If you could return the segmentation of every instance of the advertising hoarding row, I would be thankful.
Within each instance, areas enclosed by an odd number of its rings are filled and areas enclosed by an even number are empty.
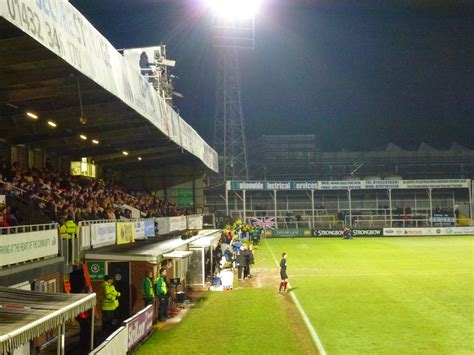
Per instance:
[[[126,221],[90,223],[86,221],[80,223],[80,235],[83,249],[97,248],[117,244],[124,244],[133,242],[137,239],[144,239],[155,236],[155,225],[154,220],[141,220],[137,221]]]
[[[227,181],[226,185],[228,190],[244,191],[290,191],[294,190],[298,191],[319,190],[351,190],[374,189],[431,189],[454,188],[470,188],[470,179],[432,179],[430,180],[360,180],[326,181]]]
[[[418,228],[383,228],[383,236],[434,236],[438,235],[443,236],[468,235],[474,235],[474,226],[470,227],[440,227]]]
[[[451,236],[474,235],[474,226],[470,227],[437,227],[415,228],[357,228],[351,229],[351,232],[354,237],[378,237],[421,236]],[[292,229],[285,229],[265,230],[265,237],[276,238],[292,238],[315,237],[342,237],[343,229],[318,229],[312,230],[308,228],[296,228]]]

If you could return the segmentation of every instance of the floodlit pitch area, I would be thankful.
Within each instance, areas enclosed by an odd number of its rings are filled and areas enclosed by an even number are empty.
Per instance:
[[[181,324],[170,330],[155,333],[147,343],[139,349],[139,354],[151,354],[157,349],[179,353],[286,353],[317,353],[316,347],[307,343],[311,338],[290,296],[277,294],[278,274],[273,255],[278,259],[283,251],[288,253],[288,272],[292,289],[328,354],[368,353],[377,354],[403,354],[426,353],[463,354],[474,353],[474,237],[407,237],[403,238],[360,238],[352,240],[330,239],[276,239],[264,241],[256,252],[259,282],[252,283],[255,288],[239,288],[231,292],[213,293],[186,317]]]
[[[333,239],[280,239],[268,241],[268,246],[277,256],[283,251],[288,253],[288,272],[294,292],[315,329],[326,351],[330,354],[364,353],[389,354],[438,353],[453,354],[474,353],[474,237],[429,237],[408,238],[374,238],[347,240]]]

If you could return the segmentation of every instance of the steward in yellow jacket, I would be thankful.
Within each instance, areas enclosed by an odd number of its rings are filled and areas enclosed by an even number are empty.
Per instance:
[[[66,222],[62,225],[61,224],[60,231],[61,237],[64,239],[73,239],[77,236],[78,228],[77,224],[74,221],[72,215],[68,215]]]
[[[102,327],[104,331],[112,331],[114,324],[114,318],[115,310],[118,308],[119,304],[118,298],[121,294],[115,288],[113,284],[113,278],[107,275],[104,277],[104,281],[101,287],[101,294],[102,298],[101,302],[102,320]]]
[[[155,295],[154,289],[153,274],[151,271],[147,271],[149,272],[146,272],[143,285],[144,289],[144,293],[145,307],[149,305],[154,303]]]
[[[165,321],[168,317],[168,311],[169,301],[168,299],[170,295],[166,281],[166,268],[161,268],[159,272],[160,275],[156,283],[156,293],[159,299],[159,310],[158,319],[161,321]]]
[[[73,241],[77,236],[78,231],[78,227],[74,221],[72,215],[68,215],[67,219],[65,223],[61,225],[60,229],[60,233],[61,237],[67,245],[67,250],[63,249],[66,254],[66,258],[69,263],[74,263],[76,257],[77,259],[78,251],[73,251]]]

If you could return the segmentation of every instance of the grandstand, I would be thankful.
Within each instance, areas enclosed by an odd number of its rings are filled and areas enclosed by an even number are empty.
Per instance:
[[[204,208],[202,188],[204,175],[218,170],[216,153],[174,109],[170,97],[172,89],[167,71],[161,71],[160,65],[172,63],[161,56],[157,65],[150,56],[150,66],[159,71],[161,80],[151,82],[135,63],[130,63],[68,1],[48,2],[26,0],[0,2],[0,293],[2,305],[0,319],[0,353],[38,353],[54,343],[58,354],[80,351],[68,340],[72,331],[65,323],[96,304],[96,294],[68,296],[61,293],[83,293],[87,289],[99,292],[105,272],[113,274],[123,295],[118,309],[120,320],[133,316],[144,307],[141,287],[145,270],[156,273],[162,265],[169,269],[169,276],[183,279],[172,292],[185,289],[189,255],[190,243],[199,241],[202,246],[194,251],[197,256],[213,248],[216,230],[203,231],[203,215],[193,215]],[[12,291],[20,299],[15,312],[3,310],[12,302]],[[206,272],[203,265],[193,270],[202,284]],[[66,232],[59,229],[66,219],[78,224]],[[100,259],[103,247],[118,248],[105,258]],[[94,265],[102,265],[100,277],[88,277],[98,270]],[[43,310],[30,316],[32,303]],[[37,293],[59,293],[55,300]],[[153,319],[153,309],[149,306],[147,315]],[[140,261],[133,257],[140,251],[143,255]],[[96,252],[84,259],[91,248]],[[89,344],[94,344],[92,331]]]

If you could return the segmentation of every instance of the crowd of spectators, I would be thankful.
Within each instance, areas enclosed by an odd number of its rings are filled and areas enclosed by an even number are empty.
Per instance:
[[[240,280],[250,278],[252,277],[250,269],[254,263],[253,246],[254,245],[258,244],[262,233],[262,229],[256,226],[245,225],[239,219],[232,224],[229,224],[223,229],[221,239],[219,245],[221,247],[216,249],[216,254],[213,259],[217,261],[217,269],[221,268],[230,267],[236,268],[238,272],[238,279]]]
[[[18,196],[28,203],[43,210],[55,222],[61,222],[72,215],[75,221],[90,220],[131,218],[131,207],[140,211],[140,217],[145,218],[169,216],[179,216],[188,212],[177,207],[173,204],[152,194],[145,192],[136,192],[128,191],[111,180],[94,179],[82,176],[74,176],[54,169],[47,163],[44,170],[21,168],[18,163],[13,163],[10,167],[1,156],[0,159],[0,188],[5,195]],[[2,224],[7,226],[8,221]]]

